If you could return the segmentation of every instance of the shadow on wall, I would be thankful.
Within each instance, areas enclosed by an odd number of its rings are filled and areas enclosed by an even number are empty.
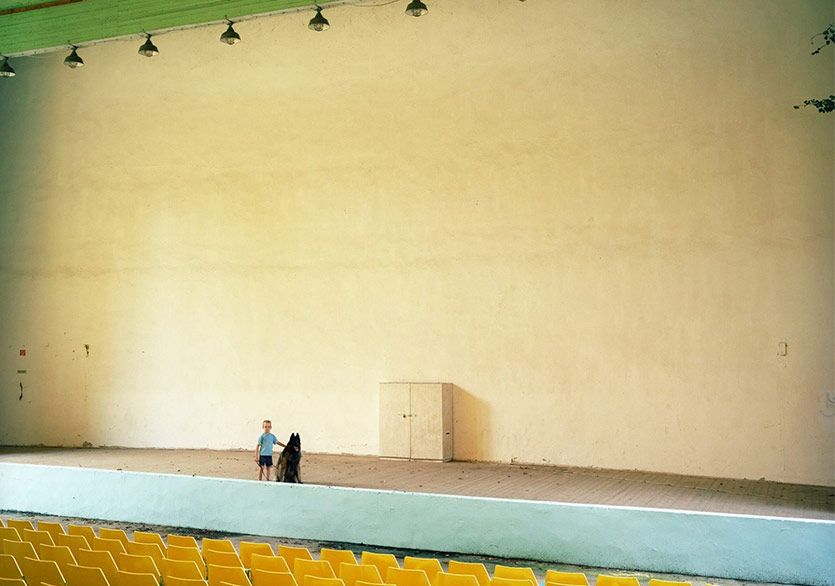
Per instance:
[[[453,384],[454,454],[454,459],[464,461],[481,461],[485,459],[485,445],[491,429],[491,418],[489,405],[472,393],[457,385]]]
[[[56,336],[55,331],[67,332],[67,309],[46,302],[50,290],[48,246],[52,240],[49,207],[50,199],[65,196],[60,190],[60,179],[53,171],[56,155],[78,156],[72,148],[56,143],[53,131],[60,118],[60,112],[67,93],[61,87],[60,75],[72,73],[61,65],[63,56],[49,54],[9,60],[16,72],[16,77],[0,80],[0,102],[3,106],[3,129],[0,133],[0,176],[4,177],[0,198],[0,317],[3,351],[0,355],[0,383],[4,389],[14,390],[0,395],[0,443],[19,445],[54,441],[45,435],[41,418],[48,388],[55,389],[47,380],[50,372],[56,372],[57,357],[81,348],[80,343],[72,347]],[[76,377],[62,369],[62,380],[78,380],[83,374],[80,368]]]

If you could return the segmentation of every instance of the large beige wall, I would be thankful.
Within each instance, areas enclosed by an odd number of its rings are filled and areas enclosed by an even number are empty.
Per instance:
[[[288,15],[238,24],[243,43],[232,48],[217,42],[222,26],[157,36],[161,54],[152,60],[136,55],[138,40],[104,44],[82,50],[87,67],[70,72],[59,54],[13,60],[19,76],[1,82],[0,333],[0,444],[103,445],[214,448],[252,447],[263,417],[272,417],[280,437],[299,430],[309,451],[375,454],[378,448],[378,384],[382,381],[448,381],[455,384],[455,458],[625,468],[825,484],[834,483],[833,384],[833,118],[791,105],[833,92],[833,51],[812,58],[809,37],[833,20],[832,1],[431,0],[429,14],[417,20],[403,15],[404,5],[330,8],[331,30],[317,35],[304,27],[309,14]]]

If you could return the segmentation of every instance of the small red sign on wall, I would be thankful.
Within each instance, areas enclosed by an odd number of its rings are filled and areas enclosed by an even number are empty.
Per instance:
[[[21,357],[22,356],[26,356],[26,350],[24,349],[20,349],[19,353]]]

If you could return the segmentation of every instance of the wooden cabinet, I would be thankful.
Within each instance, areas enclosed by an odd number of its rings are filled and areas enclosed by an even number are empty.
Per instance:
[[[417,460],[450,461],[453,457],[453,430],[452,383],[380,383],[380,457]]]

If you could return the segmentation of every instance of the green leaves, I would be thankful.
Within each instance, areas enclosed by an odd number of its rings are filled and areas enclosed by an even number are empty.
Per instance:
[[[829,113],[835,111],[835,95],[831,95],[827,98],[819,99],[812,99],[804,100],[803,105],[795,105],[793,109],[798,109],[802,107],[811,106],[809,105],[817,107],[819,113]]]
[[[810,55],[815,55],[819,54],[822,49],[826,46],[830,44],[835,43],[835,24],[830,24],[828,28],[820,33],[817,34],[812,37],[812,43],[818,37],[822,36],[824,40],[824,44],[816,48]]]
[[[817,108],[818,112],[823,114],[835,111],[835,95],[831,95],[827,98],[819,99],[812,99],[804,100],[803,105],[795,105],[793,109],[798,109],[802,107],[813,106]],[[812,37],[811,41],[813,45],[817,37],[823,37],[824,43],[816,48],[810,55],[816,55],[820,53],[823,48],[831,44],[835,44],[835,23],[828,26],[828,28]]]

